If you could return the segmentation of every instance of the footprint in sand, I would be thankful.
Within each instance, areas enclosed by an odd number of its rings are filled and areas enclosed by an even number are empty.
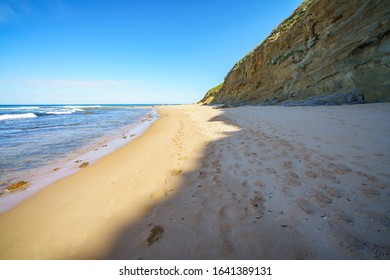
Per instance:
[[[255,172],[256,175],[258,176],[262,174],[263,172],[263,170],[261,169],[257,169]]]
[[[316,211],[316,207],[312,203],[307,200],[303,198],[300,198],[296,200],[297,206],[306,213],[309,214],[314,214]]]
[[[176,176],[180,175],[183,171],[179,169],[174,169],[176,170],[171,170],[170,173],[172,176]]]
[[[360,188],[360,192],[364,195],[369,197],[373,197],[377,196],[381,195],[379,194],[381,193],[376,190],[372,188],[365,186],[364,186]]]
[[[280,154],[276,155],[278,157],[288,157],[289,154],[288,151],[283,150]]]
[[[322,202],[320,203],[331,204],[333,202],[332,198],[329,197],[322,192],[317,190],[314,195],[316,197],[317,201]]]
[[[373,154],[374,156],[379,157],[384,157],[386,155],[382,154]]]
[[[352,255],[357,255],[359,251],[364,249],[366,245],[366,243],[357,236],[356,235],[353,230],[350,229],[350,226],[345,225],[345,223],[341,223],[333,219],[329,219],[328,222],[330,226],[330,228],[333,234],[336,238],[338,240],[339,246],[343,247],[350,251]]]
[[[359,146],[355,145],[350,147],[358,150],[362,150],[363,148]]]
[[[366,217],[370,219],[372,222],[377,223],[385,227],[389,228],[390,226],[390,218],[386,215],[379,212],[373,211],[360,211],[361,214]]]
[[[263,161],[269,161],[271,158],[268,156],[264,155],[258,158],[260,159],[258,160]]]
[[[241,206],[238,204],[235,205],[237,206],[228,205],[222,206],[219,210],[218,214],[221,220],[232,223],[244,220],[247,216],[247,212],[239,209]]]
[[[289,172],[285,175],[284,179],[284,183],[290,186],[297,186],[301,185],[301,181],[299,176],[295,173],[293,172]]]
[[[335,160],[335,157],[329,156],[330,155],[321,154],[319,155],[322,160]]]
[[[337,221],[341,221],[347,224],[349,224],[353,223],[353,222],[352,218],[348,215],[346,211],[342,211],[342,210],[335,209],[331,215],[331,218]]]
[[[380,182],[378,182],[378,178],[374,176],[367,176],[368,182],[369,185],[376,189],[385,189],[386,187],[386,185]]]
[[[368,178],[369,177],[366,173],[359,171],[354,172],[359,176]]]
[[[212,181],[216,183],[218,186],[221,182],[221,181],[219,177],[220,176],[215,175],[217,176],[213,176]]]
[[[328,165],[328,168],[335,172],[339,174],[347,174],[352,172],[351,168],[346,165],[342,164],[334,164],[332,163]]]
[[[360,160],[366,158],[364,156],[356,155],[354,156],[353,157],[353,158],[358,159]]]
[[[255,183],[256,186],[262,188],[266,187],[266,183],[260,180],[257,180]]]
[[[291,169],[293,167],[293,163],[290,161],[286,161],[281,164],[282,168],[287,169]]]
[[[378,183],[376,182],[372,184],[372,188],[376,189],[381,190],[386,188],[386,185],[378,182]]]
[[[261,209],[264,208],[264,204],[266,200],[265,199],[259,192],[254,192],[253,196],[250,199],[250,203],[253,208]]]
[[[306,165],[304,166],[310,169],[315,168],[317,168],[321,166],[321,163],[319,162],[312,161],[308,160],[310,161],[305,161],[304,165]]]
[[[374,185],[378,184],[382,185],[382,184],[378,182],[378,178],[375,176],[371,176],[366,174],[366,173],[358,171],[354,172],[359,176],[364,177],[368,180],[369,184]],[[386,174],[380,174],[378,175],[382,175],[386,176]],[[381,189],[383,187],[377,187]],[[390,179],[390,176],[389,177]]]
[[[170,191],[166,190],[160,190],[156,192],[151,195],[150,196],[151,199],[158,200],[162,199],[163,197],[167,197]]]
[[[317,176],[318,175],[314,172],[309,170],[305,172],[305,175],[308,177],[312,178],[316,178]]]
[[[291,187],[283,186],[282,188],[282,192],[286,195],[291,197],[293,195],[292,192]]]
[[[198,178],[200,179],[204,179],[207,178],[207,173],[204,171],[200,171],[202,172],[199,172]]]
[[[320,187],[325,193],[328,197],[335,198],[341,198],[342,196],[342,195],[339,189],[335,187],[329,187],[325,185],[320,185]]]
[[[277,177],[278,174],[276,170],[272,168],[266,168],[266,170],[267,174],[273,176],[273,177]]]
[[[330,171],[323,169],[321,169],[321,175],[326,179],[332,183],[336,184],[340,184],[340,180],[335,177]]]
[[[259,147],[265,147],[266,145],[266,144],[262,142],[258,142],[255,144]]]

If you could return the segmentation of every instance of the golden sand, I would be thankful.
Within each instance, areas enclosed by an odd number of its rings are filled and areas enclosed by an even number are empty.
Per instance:
[[[245,107],[222,109],[193,105],[162,107],[158,109],[161,116],[145,133],[125,146],[72,175],[51,185],[0,216],[0,259],[323,259],[390,258],[389,222],[390,171],[390,106],[386,104],[369,104],[365,105],[324,107]]]

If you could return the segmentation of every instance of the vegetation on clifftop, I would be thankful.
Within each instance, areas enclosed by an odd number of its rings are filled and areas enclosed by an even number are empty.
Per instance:
[[[208,104],[213,101],[215,96],[219,91],[222,88],[223,84],[222,82],[221,84],[220,84],[213,88],[208,91],[207,92],[203,99],[200,101],[198,102],[204,104]]]

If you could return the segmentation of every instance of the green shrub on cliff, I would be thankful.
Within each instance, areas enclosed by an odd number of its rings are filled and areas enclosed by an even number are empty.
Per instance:
[[[213,101],[215,96],[219,91],[222,88],[223,84],[223,82],[215,87],[209,90],[201,101],[199,101],[199,103],[203,104],[207,104],[206,105]]]

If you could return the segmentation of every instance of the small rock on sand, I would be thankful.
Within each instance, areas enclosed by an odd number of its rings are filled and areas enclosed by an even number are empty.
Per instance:
[[[146,241],[147,246],[150,246],[157,241],[160,240],[164,232],[164,227],[160,226],[162,225],[157,225],[152,228],[148,237]]]
[[[89,162],[84,162],[78,167],[80,168],[84,168],[88,166],[89,164]]]
[[[25,181],[20,181],[18,182],[10,185],[5,189],[10,192],[14,192],[24,190],[26,189],[29,183]]]

